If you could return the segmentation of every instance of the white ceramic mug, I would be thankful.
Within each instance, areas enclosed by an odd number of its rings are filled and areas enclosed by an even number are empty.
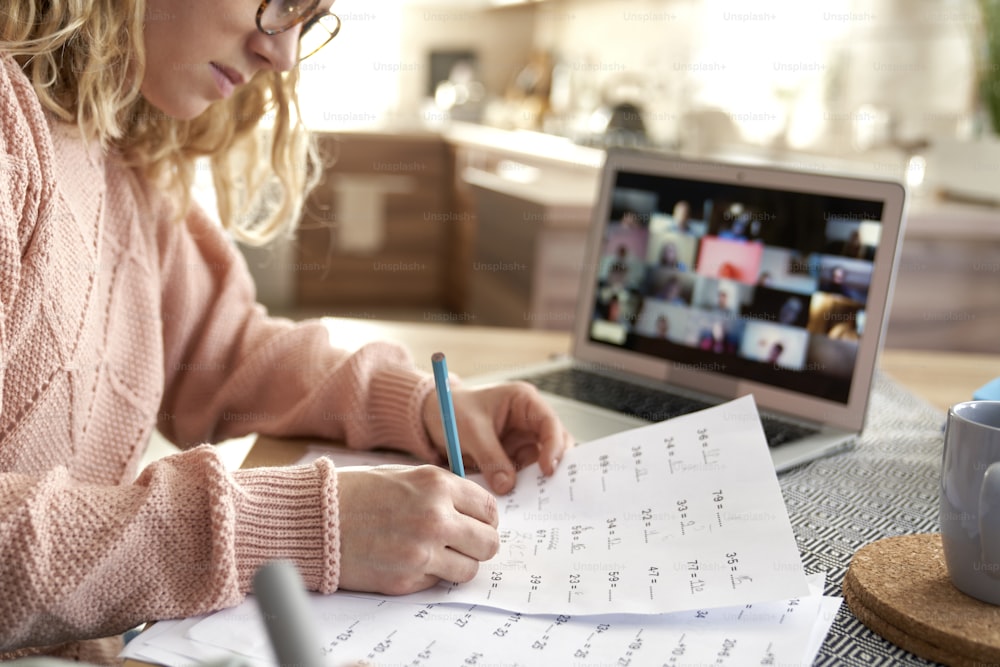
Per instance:
[[[940,498],[940,525],[946,563],[951,581],[961,591],[982,601],[1000,605],[1000,401],[975,400],[956,404],[949,410],[945,435]]]

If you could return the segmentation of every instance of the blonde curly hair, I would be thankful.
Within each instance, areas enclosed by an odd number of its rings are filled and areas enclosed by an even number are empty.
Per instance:
[[[178,217],[189,208],[198,159],[207,158],[211,168],[219,216],[225,228],[239,241],[258,246],[283,232],[293,231],[306,196],[321,175],[315,145],[300,118],[296,94],[298,67],[286,73],[261,71],[229,98],[214,104],[193,120],[176,120],[154,108],[139,94],[146,58],[143,41],[146,0],[134,0],[132,10],[123,11],[120,0],[10,0],[0,12],[0,53],[15,58],[30,79],[42,105],[63,120],[77,124],[86,140],[96,141],[163,188],[179,202]]]

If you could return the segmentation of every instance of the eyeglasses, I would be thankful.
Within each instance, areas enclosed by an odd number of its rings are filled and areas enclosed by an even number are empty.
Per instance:
[[[328,44],[341,30],[341,19],[330,11],[315,12],[320,0],[262,0],[256,15],[256,24],[259,31],[270,36],[281,33],[301,24],[299,55],[298,61],[306,59]]]

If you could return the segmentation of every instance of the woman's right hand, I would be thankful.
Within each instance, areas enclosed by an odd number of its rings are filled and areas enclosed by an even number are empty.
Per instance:
[[[392,466],[339,470],[338,475],[340,530],[340,589],[396,595],[411,593],[431,587],[439,581],[466,582],[475,577],[480,562],[492,558],[499,549],[498,514],[495,497],[479,485],[437,466],[423,465],[414,467]]]

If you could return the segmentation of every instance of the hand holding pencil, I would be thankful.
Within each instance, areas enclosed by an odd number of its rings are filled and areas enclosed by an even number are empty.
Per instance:
[[[466,461],[474,471],[482,472],[494,494],[505,494],[514,486],[517,469],[538,461],[544,474],[552,474],[572,440],[554,413],[534,388],[521,382],[471,388],[451,384],[443,353],[432,356],[437,391],[429,395],[422,408],[423,423],[436,450],[449,458],[450,472],[438,466],[347,468],[338,471],[340,541],[340,589],[368,591],[393,595],[414,592],[436,584],[440,580],[463,582],[474,578],[481,562],[493,558],[499,546],[497,496],[464,477]]]
[[[437,401],[427,400],[424,411],[424,422],[435,446],[447,454],[450,468],[457,474],[464,476],[465,470],[463,455],[473,468],[484,475],[491,490],[498,494],[505,494],[513,488],[517,470],[538,461],[544,475],[551,475],[573,440],[551,408],[542,398],[536,389],[527,383],[516,382],[473,388],[453,387],[449,380],[445,355],[439,352],[432,355]]]

